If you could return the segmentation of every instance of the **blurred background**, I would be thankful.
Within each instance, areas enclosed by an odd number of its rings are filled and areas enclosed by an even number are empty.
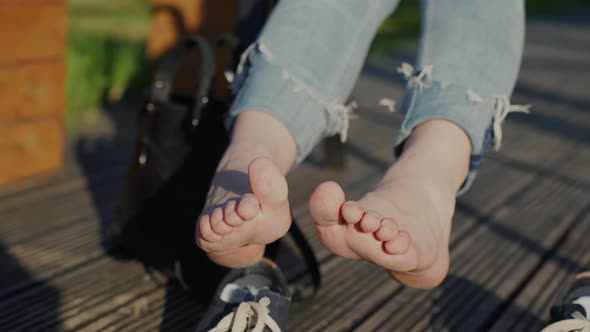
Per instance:
[[[236,32],[237,1],[201,0],[0,0],[0,101],[0,240],[0,331],[149,331],[181,331],[195,324],[204,307],[174,285],[145,271],[141,264],[108,256],[111,245],[105,231],[115,212],[135,139],[135,122],[151,82],[151,74],[161,55],[185,35],[197,32],[210,39],[219,34]],[[384,111],[377,103],[384,97],[401,101],[405,84],[395,71],[396,66],[413,58],[420,26],[419,0],[404,0],[394,14],[384,22],[372,45],[369,57],[352,98],[359,101],[358,120],[351,124],[351,141],[345,146],[331,139],[317,149],[289,179],[294,214],[311,241],[327,281],[318,306],[295,308],[289,328],[294,331],[322,330],[328,323],[336,324],[333,330],[423,330],[429,326],[454,331],[534,331],[546,323],[548,309],[554,294],[572,272],[590,263],[590,239],[581,236],[590,232],[590,125],[588,92],[590,67],[590,8],[587,0],[527,0],[527,41],[522,72],[515,91],[514,103],[535,105],[532,116],[511,115],[505,127],[504,149],[491,156],[470,194],[459,199],[451,248],[453,257],[463,257],[465,264],[452,265],[450,278],[437,291],[422,293],[400,287],[369,267],[361,270],[327,253],[318,244],[304,205],[314,185],[329,178],[343,183],[353,198],[366,190],[392,161],[391,142],[382,137],[394,137],[402,116]],[[354,296],[338,289],[349,272],[358,277],[357,284],[372,286],[370,296],[375,305],[348,308],[348,302],[361,303]],[[231,49],[219,49],[216,57],[223,66],[232,62]],[[282,265],[291,281],[302,279],[302,270]],[[191,77],[181,78],[175,89],[190,94]],[[417,314],[390,317],[390,312],[405,310],[411,303]],[[461,311],[450,299],[474,302]],[[227,88],[222,74],[214,84]],[[487,268],[472,264],[486,260]],[[483,253],[474,260],[470,253]]]

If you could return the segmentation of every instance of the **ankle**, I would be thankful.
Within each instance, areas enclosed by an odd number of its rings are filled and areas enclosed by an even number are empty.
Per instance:
[[[265,145],[255,142],[239,142],[235,140],[232,140],[229,145],[224,154],[219,165],[219,168],[227,168],[229,167],[238,169],[247,168],[250,163],[255,159],[261,157],[265,157],[273,160],[273,154],[271,149]]]
[[[392,168],[398,168],[391,174],[408,173],[449,191],[455,195],[465,180],[469,170],[469,159],[472,148],[470,140],[466,133],[457,124],[444,120],[431,120],[421,124],[415,128],[405,144],[403,152],[400,158]]]
[[[246,163],[245,167],[254,159],[260,157],[266,157],[272,160],[285,175],[296,159],[297,147],[296,142],[286,126],[273,116],[264,112],[251,110],[241,113],[235,121],[231,141],[222,161],[242,163]]]

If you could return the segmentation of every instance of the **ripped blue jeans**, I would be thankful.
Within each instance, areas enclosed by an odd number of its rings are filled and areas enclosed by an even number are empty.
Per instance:
[[[295,139],[298,147],[297,163],[301,162],[321,139],[329,135],[339,134],[344,142],[349,126],[349,115],[355,104],[344,104],[351,91],[364,63],[370,44],[380,25],[396,8],[400,0],[281,0],[278,4],[257,40],[243,54],[232,83],[235,96],[228,123],[242,111],[255,110],[269,112],[287,126]],[[492,147],[499,148],[502,134],[501,123],[510,111],[527,111],[526,107],[511,105],[509,99],[515,83],[520,63],[524,38],[524,5],[522,0],[422,0],[422,31],[415,65],[401,64],[398,70],[407,80],[407,90],[400,108],[404,118],[395,146],[397,152],[417,124],[432,119],[447,119],[461,126],[469,136],[472,146],[470,173],[460,192],[466,191],[473,181],[485,155]]]

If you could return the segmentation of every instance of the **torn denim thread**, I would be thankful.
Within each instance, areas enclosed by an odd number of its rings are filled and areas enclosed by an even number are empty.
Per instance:
[[[396,104],[395,100],[388,98],[383,98],[379,100],[379,105],[385,107],[390,112],[395,112]]]
[[[512,105],[508,97],[506,96],[494,96],[494,110],[492,124],[492,130],[494,141],[494,150],[497,151],[500,149],[503,136],[501,124],[502,125],[508,114],[513,112],[530,113],[531,105]],[[466,93],[468,100],[476,104],[483,102],[483,98],[469,88]]]
[[[513,112],[530,113],[530,109],[533,105],[511,105],[509,98],[506,96],[495,96],[495,108],[493,122],[494,148],[497,152],[501,147],[502,135],[502,130],[501,125],[508,115],[508,114]]]
[[[481,103],[483,100],[478,94],[471,89],[467,89],[466,93],[468,100],[474,103]]]
[[[232,75],[232,90],[234,94],[240,90],[246,77],[247,63],[252,53],[257,50],[264,60],[271,65],[281,69],[281,78],[292,83],[292,93],[303,93],[317,103],[323,106],[329,117],[327,132],[338,132],[342,142],[346,142],[348,135],[349,123],[353,116],[352,111],[358,107],[357,103],[354,100],[347,104],[343,104],[332,101],[328,101],[324,97],[317,93],[302,81],[295,77],[285,68],[273,60],[273,55],[264,40],[260,39],[249,46],[243,53],[238,64],[235,75]]]
[[[413,66],[409,64],[404,62],[397,69],[398,73],[401,73],[408,82],[408,86],[411,88],[417,88],[420,92],[425,88],[430,87],[429,81],[432,79],[432,75],[433,65],[427,65],[423,66],[421,70],[416,74]]]

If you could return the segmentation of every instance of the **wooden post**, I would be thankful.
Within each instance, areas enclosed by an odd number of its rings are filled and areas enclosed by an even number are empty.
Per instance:
[[[26,0],[22,1],[0,2],[0,40],[2,44],[0,55],[0,185],[35,175],[45,174],[59,170],[63,166],[65,138],[64,128],[65,86],[66,20],[67,9],[65,0]]]

